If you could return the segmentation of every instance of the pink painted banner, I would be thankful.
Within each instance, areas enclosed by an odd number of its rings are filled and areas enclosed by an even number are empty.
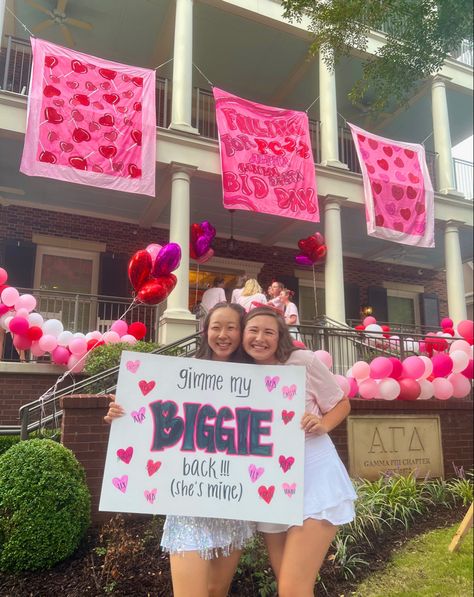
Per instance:
[[[426,162],[424,146],[417,144],[395,141],[375,135],[349,123],[359,159],[363,177],[368,235],[378,238],[419,247],[434,247],[434,193]]]
[[[228,209],[240,209],[315,222],[319,222],[319,215],[314,162],[312,153],[307,113],[266,106],[240,98],[215,87],[214,94],[219,135],[224,207]]]
[[[154,196],[155,189],[156,133],[155,85],[155,71],[116,63],[91,56],[32,37],[33,63],[28,104],[26,136],[20,169],[24,174],[52,178],[64,181]]]

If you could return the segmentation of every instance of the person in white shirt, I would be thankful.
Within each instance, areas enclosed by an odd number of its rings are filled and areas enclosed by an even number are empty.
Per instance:
[[[221,277],[215,277],[212,288],[209,288],[203,293],[201,301],[201,306],[205,311],[206,314],[211,310],[213,306],[217,304],[217,303],[226,302],[226,298],[224,288],[225,279]]]
[[[294,339],[299,340],[298,328],[296,326],[300,325],[299,315],[298,310],[296,304],[291,301],[294,292],[288,289],[283,289],[280,294],[280,299],[282,307],[284,314],[284,320],[287,325],[291,335]]]
[[[251,303],[267,304],[267,300],[265,296],[262,291],[262,289],[256,279],[248,279],[240,295],[237,300],[237,303],[241,305],[247,312],[256,306]]]
[[[230,303],[238,303],[238,300],[242,293],[243,289],[244,286],[248,279],[249,278],[245,275],[241,275],[243,276],[240,276],[237,283],[237,287],[232,291],[231,299]]]
[[[281,311],[285,310],[281,298],[281,293],[284,289],[284,285],[281,282],[274,280],[268,289],[268,296],[269,298],[268,303],[272,305]]]

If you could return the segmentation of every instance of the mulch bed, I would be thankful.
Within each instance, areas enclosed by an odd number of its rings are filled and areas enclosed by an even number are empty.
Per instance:
[[[121,597],[171,597],[172,593],[167,556],[161,553],[159,547],[162,520],[158,517],[154,519],[119,516],[100,529],[91,529],[77,552],[70,558],[50,570],[13,575],[0,573],[0,596],[5,597],[95,597],[106,595]],[[392,552],[398,549],[410,538],[433,529],[450,526],[461,521],[465,513],[465,508],[459,507],[451,509],[436,507],[427,516],[417,519],[409,529],[399,528],[375,539],[373,548],[363,556],[370,564],[358,574],[357,582],[345,581],[329,558],[320,572],[325,587],[318,586],[318,594],[333,597],[349,596],[363,577],[384,567]],[[233,597],[259,597],[254,585],[249,579],[249,571],[242,570],[236,577],[230,593]]]

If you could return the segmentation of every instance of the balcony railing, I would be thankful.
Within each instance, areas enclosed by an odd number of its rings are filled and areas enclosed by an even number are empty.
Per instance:
[[[0,55],[0,84],[4,90],[25,95],[28,91],[32,57],[30,43],[7,35],[7,49],[2,48]],[[198,129],[203,137],[217,139],[217,126],[215,112],[214,98],[210,91],[199,88],[193,88],[193,106],[192,123],[194,127]],[[158,127],[168,128],[171,121],[171,82],[165,78],[157,78],[156,91],[156,115]],[[345,127],[339,127],[338,133],[340,161],[348,165],[350,171],[360,173],[360,167],[354,144],[349,129]],[[472,174],[473,164],[462,160],[455,160],[456,188],[465,195],[467,199],[472,199]],[[316,164],[321,163],[320,121],[310,119],[309,128],[314,160]],[[436,153],[426,151],[427,165],[434,188],[437,189],[436,164]]]

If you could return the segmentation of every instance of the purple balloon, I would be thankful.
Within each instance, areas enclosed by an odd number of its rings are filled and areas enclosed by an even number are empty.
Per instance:
[[[176,243],[168,243],[162,247],[157,256],[152,271],[152,276],[156,278],[162,275],[168,275],[179,266],[181,258],[181,247]]]
[[[209,249],[210,248],[211,240],[207,238],[207,237],[203,235],[198,238],[195,243],[195,252],[198,258],[199,258],[205,254]]]
[[[295,257],[296,264],[306,266],[312,266],[314,262],[305,255],[300,254]]]
[[[216,230],[208,221],[204,221],[200,223],[200,226],[203,232],[205,237],[209,239],[209,242],[212,242],[216,234]]]

